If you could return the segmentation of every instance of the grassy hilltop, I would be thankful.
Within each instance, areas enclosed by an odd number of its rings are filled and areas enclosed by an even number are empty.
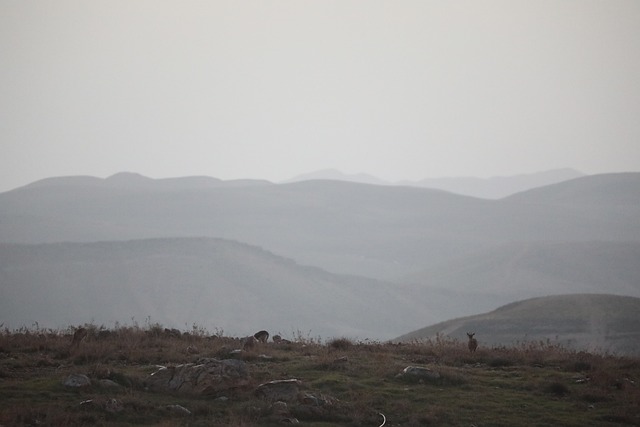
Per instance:
[[[419,340],[434,339],[437,335],[442,334],[460,339],[464,338],[466,331],[481,331],[481,343],[490,346],[514,345],[521,341],[538,341],[553,338],[553,343],[577,350],[589,350],[640,357],[640,298],[615,295],[593,294],[575,294],[543,297],[514,302],[487,313],[450,320],[426,327],[399,337],[393,341],[408,342]]]
[[[144,326],[117,326],[112,331],[88,325],[89,336],[76,347],[71,345],[73,331],[37,330],[6,330],[0,334],[0,425],[149,425],[232,426],[275,425],[297,421],[308,426],[380,426],[385,418],[387,426],[456,425],[497,426],[532,425],[596,426],[640,424],[640,359],[571,351],[542,341],[513,347],[481,348],[470,354],[465,342],[439,337],[431,341],[394,344],[333,339],[325,343],[300,335],[289,342],[255,343],[242,351],[243,341],[220,333],[212,335],[196,327],[189,333],[175,333],[156,324]],[[189,392],[156,390],[150,386],[151,375],[161,364],[177,375],[184,364],[214,360],[234,359],[229,365],[246,367],[246,377],[237,382],[223,369],[218,373],[225,378],[224,387]],[[299,379],[293,393],[275,397],[259,393],[260,385],[271,381]],[[62,384],[72,374],[83,374],[91,383],[77,388]],[[403,376],[403,369],[413,367]]]

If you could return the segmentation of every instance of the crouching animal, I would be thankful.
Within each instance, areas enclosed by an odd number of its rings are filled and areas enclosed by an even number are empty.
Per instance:
[[[254,338],[258,341],[264,343],[266,343],[269,337],[269,333],[265,330],[262,330],[254,334]]]

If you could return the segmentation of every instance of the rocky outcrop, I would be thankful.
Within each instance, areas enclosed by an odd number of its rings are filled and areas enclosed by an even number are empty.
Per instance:
[[[125,408],[123,403],[121,400],[114,398],[99,398],[95,399],[91,399],[80,402],[81,407],[91,407],[99,408],[107,412],[113,413],[117,413],[122,412]]]
[[[219,360],[212,358],[204,358],[193,364],[186,364],[161,368],[149,376],[146,382],[147,388],[154,391],[167,392],[165,391],[209,395],[218,395],[232,389],[243,387],[249,384],[250,378],[248,369],[244,361],[232,359]]]
[[[292,402],[297,400],[301,390],[302,382],[296,379],[289,379],[285,380],[278,380],[272,381],[259,385],[255,391],[256,396],[274,402],[279,401],[288,402]]]
[[[430,368],[417,366],[408,366],[400,373],[395,377],[397,378],[406,380],[410,381],[425,382],[437,382],[440,378],[440,373],[436,371],[431,370]]]
[[[298,418],[321,420],[331,420],[335,421],[340,419],[340,412],[342,408],[338,405],[338,400],[334,398],[306,390],[301,381],[296,379],[287,379],[271,381],[260,385],[255,390],[255,395],[267,401],[272,402],[271,407],[271,420],[281,423],[299,423]]]

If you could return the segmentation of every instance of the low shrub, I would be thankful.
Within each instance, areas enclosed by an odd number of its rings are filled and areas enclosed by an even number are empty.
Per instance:
[[[352,348],[354,344],[353,343],[352,341],[347,338],[334,338],[327,343],[327,345],[330,349],[337,350],[346,351]]]
[[[544,388],[544,392],[560,397],[567,395],[570,391],[567,385],[558,381],[547,384]]]

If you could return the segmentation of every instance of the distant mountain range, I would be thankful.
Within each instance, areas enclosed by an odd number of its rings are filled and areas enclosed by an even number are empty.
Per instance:
[[[385,181],[370,174],[347,174],[335,169],[327,169],[300,175],[282,182],[282,184],[307,181],[328,180],[374,185],[397,186],[408,186],[441,190],[457,194],[489,199],[500,199],[516,193],[581,177],[587,175],[575,170],[566,168],[535,173],[510,176],[485,178],[464,177],[437,178],[414,181],[407,180],[395,182]],[[206,176],[193,176],[173,178],[154,179],[130,172],[121,172],[104,179],[88,176],[74,176],[47,178],[31,183],[25,187],[80,186],[97,186],[115,188],[122,187],[143,189],[164,189],[185,190],[254,185],[266,185],[271,183],[265,180],[243,179],[224,181],[220,179]]]
[[[200,190],[210,188],[261,185],[271,184],[267,181],[261,180],[242,179],[226,181],[216,178],[205,176],[193,176],[173,178],[152,179],[136,173],[126,172],[121,172],[104,179],[90,176],[71,176],[47,178],[32,183],[22,188],[42,188],[73,187],[77,188],[86,187],[118,188],[130,190],[150,190],[154,189],[167,190]]]
[[[393,341],[404,342],[437,339],[438,334],[444,338],[455,338],[467,342],[466,332],[476,332],[476,337],[482,347],[521,345],[543,343],[547,345],[560,345],[567,348],[640,356],[640,298],[608,295],[586,294],[575,294],[544,297],[515,302],[499,308],[491,312],[447,321],[412,332],[397,338]]]
[[[564,168],[529,174],[524,174],[512,176],[499,176],[488,178],[462,177],[435,178],[412,181],[407,180],[395,182],[385,181],[374,176],[366,174],[346,174],[334,169],[327,169],[296,176],[284,182],[296,182],[310,180],[333,180],[378,185],[397,185],[412,186],[424,188],[438,189],[457,194],[489,199],[499,199],[523,191],[585,176],[585,174],[569,168]]]
[[[249,183],[229,185],[195,185],[185,188],[170,181],[143,179],[139,176],[123,175],[101,181],[84,177],[48,180],[0,194],[0,242],[35,243],[70,241],[82,242],[170,237],[213,237],[230,239],[265,248],[279,255],[333,272],[391,280],[508,242],[532,242],[639,241],[640,234],[640,173],[627,173],[583,177],[495,201],[467,197],[430,189],[367,185],[335,181],[308,181],[289,184]]]
[[[225,181],[202,177],[155,180],[135,174],[118,174],[110,178],[76,177],[52,178],[0,194],[0,264],[0,323],[40,321],[79,323],[94,316],[102,322],[147,318],[180,326],[192,322],[248,333],[258,324],[285,333],[292,327],[328,336],[342,334],[383,340],[442,320],[484,312],[510,302],[538,296],[579,293],[603,293],[640,297],[640,172],[586,176],[524,191],[495,201],[418,187],[370,185],[329,179],[279,184],[253,180]]]

